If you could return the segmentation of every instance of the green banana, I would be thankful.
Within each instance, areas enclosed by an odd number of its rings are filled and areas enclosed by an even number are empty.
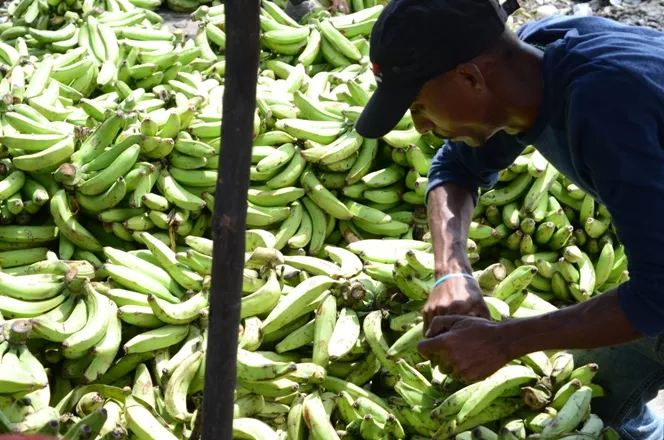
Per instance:
[[[97,195],[102,193],[111,187],[116,181],[130,170],[134,165],[138,157],[140,150],[140,145],[134,144],[122,153],[106,168],[90,179],[86,180],[78,186],[77,191],[85,195]]]
[[[282,297],[263,322],[262,329],[265,334],[271,333],[284,325],[289,323],[300,316],[301,308],[306,306],[311,301],[318,297],[327,290],[333,287],[338,282],[324,275],[317,275],[306,280],[297,286],[287,295]]]
[[[107,298],[99,294],[88,281],[83,286],[85,293],[85,301],[88,307],[88,317],[85,326],[75,333],[65,339],[62,343],[62,353],[66,358],[75,359],[84,356],[89,349],[102,340],[112,318],[116,316],[113,303]]]
[[[316,312],[316,318],[314,322],[313,354],[312,357],[313,363],[324,367],[328,364],[330,359],[329,348],[329,343],[334,331],[336,320],[336,298],[333,296],[327,296],[321,303]]]
[[[278,438],[274,430],[267,424],[255,418],[242,417],[233,419],[233,436],[236,437],[258,439],[274,439]]]
[[[348,208],[323,186],[310,169],[306,169],[302,174],[301,179],[301,183],[308,196],[324,211],[335,218],[342,220],[348,220],[353,218],[353,214],[348,209]]]
[[[164,396],[165,410],[175,419],[184,422],[190,421],[194,415],[187,410],[187,391],[201,364],[204,353],[201,351],[196,351],[184,360],[173,373],[168,382]]]
[[[90,162],[105,150],[112,142],[121,128],[122,122],[124,115],[114,113],[107,119],[88,137],[77,151],[71,157],[72,163],[76,165],[82,165]]]
[[[179,184],[170,174],[166,169],[162,169],[156,182],[160,192],[172,203],[182,209],[193,210],[202,209],[206,204],[204,200],[188,191]]]
[[[207,296],[205,292],[199,292],[184,302],[179,304],[173,304],[163,300],[153,295],[148,295],[147,302],[158,319],[167,324],[186,324],[198,318],[200,310],[208,306]]]
[[[72,304],[75,304],[68,315],[60,316],[51,314],[55,309],[47,315],[37,317],[31,320],[33,332],[40,337],[53,342],[62,342],[68,337],[82,329],[85,325],[87,321],[87,307],[85,302],[81,299],[74,300],[72,296]],[[63,305],[70,301],[67,300]]]
[[[95,252],[101,251],[102,247],[100,242],[86,229],[77,221],[70,209],[68,200],[64,190],[59,190],[51,199],[50,206],[51,214],[61,233],[78,246],[84,249]]]
[[[121,344],[122,333],[120,319],[116,316],[117,312],[117,306],[111,302],[110,312],[110,316],[103,338],[92,348],[93,359],[86,369],[81,379],[87,383],[95,381],[102,376],[110,367],[117,354]]]
[[[147,232],[142,232],[141,237],[150,250],[155,256],[163,268],[170,274],[172,278],[185,288],[200,291],[202,287],[202,277],[177,261],[174,253],[170,248]]]
[[[326,411],[320,396],[319,392],[314,392],[306,397],[303,402],[303,417],[307,424],[312,435],[318,438],[330,438],[334,439],[338,437],[326,413]]]
[[[157,418],[151,412],[132,397],[128,396],[125,401],[125,416],[127,423],[127,427],[133,432],[139,434],[143,438],[154,440],[160,439],[167,440],[176,440],[177,438],[170,430],[163,426]]]
[[[71,137],[67,137],[52,146],[36,153],[19,156],[13,159],[14,166],[19,170],[30,172],[41,172],[49,170],[62,164],[69,158],[74,151],[74,139]]]
[[[146,294],[152,294],[160,298],[173,303],[177,303],[178,299],[169,290],[169,289],[150,276],[133,269],[119,265],[106,263],[99,270],[109,274],[118,284],[130,290]]]
[[[142,353],[172,346],[185,339],[190,330],[188,325],[166,325],[156,329],[149,330],[134,337],[125,343],[123,347],[126,354]]]
[[[503,188],[499,188],[493,189],[481,195],[479,199],[482,204],[487,205],[494,205],[501,206],[506,205],[515,201],[529,188],[533,179],[531,175],[527,173],[521,173],[516,178]]]
[[[304,270],[313,275],[325,275],[337,279],[342,277],[342,272],[340,267],[333,263],[316,257],[293,255],[295,256],[284,256],[284,262],[294,268]]]
[[[494,291],[493,296],[499,299],[504,300],[512,294],[521,290],[528,286],[531,282],[533,278],[537,273],[537,267],[532,265],[519,266],[519,267],[508,275],[496,286]]]
[[[164,287],[175,296],[182,296],[184,292],[180,286],[172,279],[168,272],[161,268],[158,261],[149,262],[130,253],[126,252],[108,246],[103,248],[103,252],[110,262],[116,265],[120,265],[142,273],[146,276],[152,278]],[[160,298],[164,299],[164,296],[158,295]]]
[[[592,394],[592,389],[586,386],[582,386],[579,390],[574,393],[563,407],[558,412],[551,422],[547,423],[542,430],[542,435],[553,435],[566,433],[574,429],[586,416],[587,411],[589,411]]]
[[[456,419],[461,425],[471,417],[479,414],[506,390],[514,386],[522,385],[531,382],[538,377],[530,368],[514,365],[509,365],[502,368],[485,380],[465,403],[457,415]]]
[[[308,121],[297,119],[282,119],[276,122],[275,127],[279,130],[284,131],[295,138],[302,139],[306,139],[325,144],[329,144],[338,138],[342,133],[346,131],[346,126],[343,122],[333,121]]]

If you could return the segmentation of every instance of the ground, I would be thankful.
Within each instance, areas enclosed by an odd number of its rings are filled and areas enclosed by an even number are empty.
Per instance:
[[[664,391],[661,391],[658,396],[655,400],[651,402],[650,406],[652,407],[655,412],[655,413],[660,415],[664,414]]]
[[[601,16],[613,19],[626,24],[650,27],[664,31],[664,0],[592,0],[586,3],[569,0],[520,0],[521,9],[515,18],[515,23],[520,24],[535,19],[555,14],[570,15],[576,14]]]
[[[167,23],[172,30],[179,29],[183,31],[190,36],[194,36],[196,34],[198,27],[198,23],[191,20],[190,14],[184,13],[178,13],[168,9],[164,1],[161,8],[157,11],[164,19],[165,23]]]

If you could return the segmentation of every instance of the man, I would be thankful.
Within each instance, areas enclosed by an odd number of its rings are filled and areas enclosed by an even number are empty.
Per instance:
[[[593,401],[592,410],[619,431],[623,439],[664,440],[664,423],[647,405],[664,386],[664,237],[659,221],[664,217],[664,34],[650,29],[627,26],[597,17],[557,17],[527,24],[514,35],[504,27],[505,18],[519,6],[508,3],[501,8],[491,0],[392,0],[379,17],[371,36],[371,58],[379,85],[355,126],[362,137],[377,138],[391,130],[409,108],[416,128],[450,140],[437,152],[430,170],[427,200],[438,281],[424,309],[426,339],[419,346],[420,352],[439,364],[444,372],[471,381],[484,379],[511,360],[531,352],[556,349],[574,350],[577,365],[595,361],[600,367],[596,381],[608,389],[611,395]],[[628,256],[630,280],[618,288],[571,307],[539,317],[492,322],[466,255],[466,241],[478,187],[488,188],[497,182],[497,172],[509,166],[528,144],[536,147],[561,173],[607,207]]]
[[[318,9],[328,8],[333,13],[337,11],[344,13],[348,13],[348,7],[345,0],[320,0],[320,2],[317,0],[288,0],[284,11],[294,20],[297,22],[302,22],[303,18],[311,12]]]

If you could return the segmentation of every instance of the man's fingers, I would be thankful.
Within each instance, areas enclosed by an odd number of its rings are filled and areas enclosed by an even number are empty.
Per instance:
[[[432,323],[436,316],[443,314],[443,311],[436,308],[425,310],[423,312],[423,333],[426,338],[426,336],[428,331]]]
[[[450,315],[467,315],[469,311],[469,305],[464,303],[458,302],[454,302],[450,304],[445,308],[445,313],[443,314]]]
[[[330,8],[332,13],[334,13],[338,11],[343,13],[346,14],[348,13],[348,8],[344,0],[333,0],[331,8]]]
[[[430,338],[445,332],[451,328],[458,320],[463,319],[463,316],[451,315],[446,315],[440,316],[441,315],[434,317],[430,324],[429,329],[425,336]]]
[[[440,372],[451,377],[453,373],[454,375],[454,371],[452,366],[448,364],[439,364],[438,367]]]
[[[423,356],[427,357],[431,354],[435,354],[441,351],[441,339],[445,335],[441,335],[437,337],[429,338],[424,339],[418,343],[417,349]]]
[[[490,319],[491,316],[487,305],[483,303],[481,303],[476,305],[468,315],[471,316],[483,318],[488,319]]]
[[[431,309],[425,310],[423,312],[423,333],[425,338],[434,320],[438,316],[442,316],[448,314],[458,314],[456,313],[451,313],[446,308],[440,307],[436,307]]]

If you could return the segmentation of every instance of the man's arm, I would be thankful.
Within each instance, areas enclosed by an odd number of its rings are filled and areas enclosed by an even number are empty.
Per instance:
[[[511,321],[507,321],[498,327],[503,341],[510,359],[514,359],[533,352],[543,350],[570,349],[590,349],[611,346],[629,342],[642,337],[641,333],[633,326],[622,311],[616,290],[612,290],[575,306],[567,308],[539,317]]]
[[[341,12],[342,13],[348,13],[349,9],[345,0],[324,0],[322,3],[318,0],[288,0],[286,4],[285,11],[292,19],[299,23],[313,11],[324,7],[329,9],[331,13]]]
[[[453,183],[445,183],[433,190],[428,199],[428,210],[430,227],[432,235],[435,261],[435,277],[439,278],[447,274],[456,272],[471,273],[472,269],[466,251],[469,226],[472,219],[472,213],[474,209],[473,199],[468,189]]]
[[[473,148],[461,143],[447,143],[436,154],[429,173],[429,185],[426,196],[435,261],[435,275],[437,279],[452,273],[472,274],[472,268],[467,256],[466,247],[469,227],[479,187],[491,187],[496,183],[498,171],[509,166],[523,150],[523,146],[507,135],[499,134],[490,140],[485,147]],[[432,292],[423,310],[425,334],[431,321],[435,316],[448,314],[489,317],[489,313],[476,280],[454,276],[444,281]]]
[[[430,194],[428,200],[430,230],[432,235],[435,264],[435,274],[436,280],[448,274],[460,273],[472,274],[472,267],[467,256],[466,245],[473,209],[473,199],[468,189],[453,183],[444,183],[433,190]],[[428,330],[430,323],[435,316],[447,314],[477,316],[485,318],[489,318],[489,311],[483,299],[481,289],[476,281],[463,277],[454,277],[446,280],[433,290],[423,310],[424,326],[424,333]]]

